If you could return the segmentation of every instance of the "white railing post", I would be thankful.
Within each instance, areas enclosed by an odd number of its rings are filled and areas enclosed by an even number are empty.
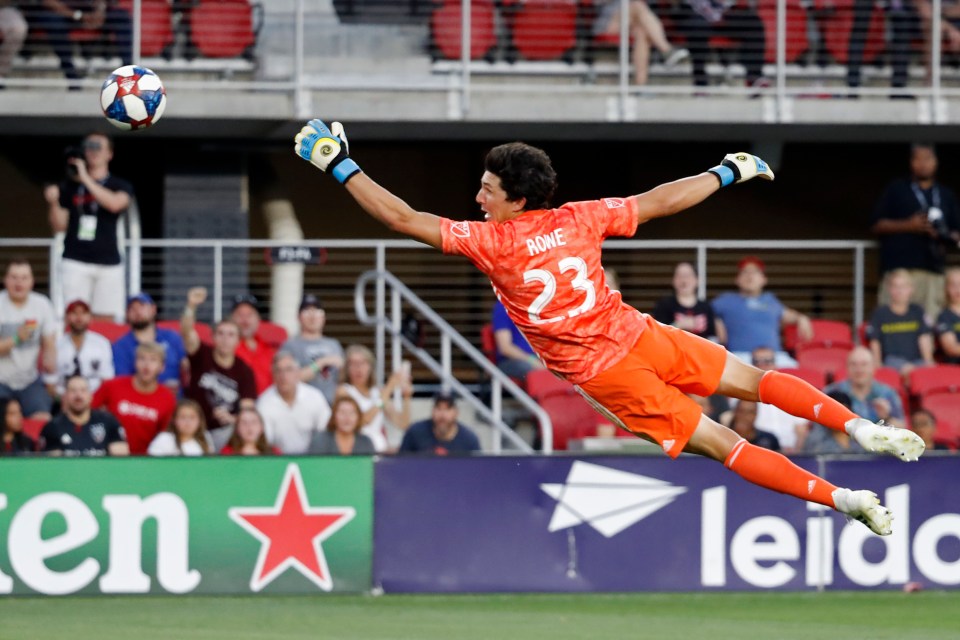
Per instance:
[[[499,379],[493,377],[491,385],[491,408],[493,419],[495,424],[502,421],[502,386]],[[492,451],[497,454],[501,453],[503,444],[502,435],[499,429],[493,429]]]
[[[940,107],[940,103],[942,99],[941,90],[942,22],[942,0],[933,0],[932,5],[931,34],[930,68],[931,92],[931,120],[935,123],[943,123],[946,115]]]
[[[856,331],[864,319],[865,283],[864,266],[865,248],[862,242],[856,245],[854,252],[854,284],[853,288],[854,302],[854,331]]]
[[[385,382],[385,328],[381,323],[376,326],[375,341],[376,371],[375,375],[377,385],[382,387]],[[378,279],[375,286],[376,297],[375,306],[377,317],[385,318],[386,292],[384,279]],[[381,272],[386,271],[386,258],[385,247],[383,243],[378,243],[376,250],[376,269]]]
[[[786,0],[777,0],[776,29],[776,90],[777,112],[777,122],[783,122],[790,119],[786,117],[788,113],[786,87]],[[763,51],[759,55],[764,56]]]
[[[461,5],[461,88],[460,117],[464,118],[468,115],[470,106],[470,66],[472,57],[471,34],[472,3],[471,0],[462,0]]]
[[[217,240],[214,244],[214,288],[213,307],[214,321],[218,322],[222,319],[223,309],[223,243]]]
[[[629,59],[630,45],[629,25],[630,21],[629,10],[629,0],[620,0],[620,10],[619,60],[618,98],[619,120],[625,120],[628,112],[628,104],[630,79],[629,75],[630,69],[630,63]]]
[[[700,242],[696,244],[697,262],[698,288],[698,297],[705,300],[707,296],[707,247],[705,243]]]
[[[305,15],[304,6],[304,0],[296,0],[296,6],[294,50],[294,87],[293,106],[296,117],[301,118],[311,117],[304,100],[306,95],[304,84],[304,49],[305,45],[304,26]]]
[[[136,65],[141,65],[142,35],[142,0],[134,0],[133,4],[132,27],[132,62]]]

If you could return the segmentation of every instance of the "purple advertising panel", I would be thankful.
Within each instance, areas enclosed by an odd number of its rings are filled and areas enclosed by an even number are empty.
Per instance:
[[[895,460],[830,462],[827,466],[839,485],[876,490],[898,513],[893,537],[882,539],[830,510],[751,485],[715,462],[699,458],[595,457],[432,459],[388,458],[375,466],[374,585],[388,592],[654,591],[720,589],[900,588],[909,581],[919,580],[928,586],[955,587],[960,581],[960,503],[955,493],[936,492],[946,478],[960,479],[960,459],[925,460],[910,466]],[[815,471],[817,459],[799,459],[800,466]]]

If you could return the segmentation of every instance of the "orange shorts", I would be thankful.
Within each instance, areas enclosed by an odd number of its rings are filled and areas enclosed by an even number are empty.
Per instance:
[[[659,444],[670,457],[675,458],[680,454],[699,423],[702,413],[701,407],[685,393],[691,393],[702,396],[712,395],[718,387],[728,354],[723,347],[685,331],[659,323],[646,315],[647,326],[634,346],[620,362],[577,387],[596,409],[630,432],[648,437]]]

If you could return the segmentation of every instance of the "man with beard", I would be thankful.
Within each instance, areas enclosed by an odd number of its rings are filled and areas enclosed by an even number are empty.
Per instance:
[[[159,377],[159,381],[175,392],[179,391],[181,367],[186,358],[186,351],[180,335],[176,331],[156,327],[157,306],[149,294],[141,292],[130,297],[127,304],[126,319],[132,331],[120,338],[113,346],[113,355],[116,375],[133,375],[135,371],[135,355],[137,347],[140,343],[155,342],[165,348],[164,368]]]
[[[58,379],[56,391],[58,397],[64,394],[66,380],[76,373],[87,379],[91,392],[96,392],[102,381],[114,378],[113,352],[109,340],[101,334],[88,330],[92,317],[91,310],[87,302],[81,299],[75,299],[67,305],[65,316],[68,332],[59,337],[56,348]]]
[[[104,411],[91,409],[91,393],[86,379],[79,375],[74,375],[67,380],[62,401],[62,413],[51,420],[43,427],[40,436],[40,450],[51,455],[60,456],[125,456],[130,453],[122,428],[114,416]]]
[[[145,455],[150,442],[171,423],[177,400],[172,391],[158,382],[158,376],[164,366],[165,349],[156,343],[145,342],[137,346],[135,360],[135,376],[119,376],[104,383],[94,396],[92,407],[106,409],[119,420],[125,431],[131,455]]]

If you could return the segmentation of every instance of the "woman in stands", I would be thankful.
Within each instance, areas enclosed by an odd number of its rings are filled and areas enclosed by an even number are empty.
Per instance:
[[[690,57],[688,49],[673,47],[667,38],[661,21],[644,0],[630,0],[628,7],[628,32],[633,42],[632,59],[634,70],[634,81],[636,85],[645,85],[647,81],[651,47],[655,47],[661,54],[665,65],[671,67]],[[621,0],[607,0],[600,9],[593,28],[594,35],[619,35],[621,26]]]
[[[381,389],[375,385],[374,377],[375,359],[373,353],[366,346],[355,344],[347,347],[345,354],[345,365],[341,371],[341,383],[334,398],[350,397],[357,403],[362,412],[362,433],[370,439],[378,453],[387,450],[386,421],[401,431],[406,429],[410,421],[410,398],[412,394],[412,384],[408,373],[400,371],[394,372],[387,381],[386,385]],[[402,401],[399,411],[393,404],[392,397],[396,389],[400,389]]]
[[[213,442],[207,430],[204,415],[202,409],[198,403],[192,400],[184,399],[179,402],[175,410],[171,421],[166,431],[159,433],[150,444],[146,453],[151,456],[199,456],[208,455],[214,452]]]
[[[335,400],[332,409],[332,415],[327,428],[324,432],[315,433],[310,444],[309,453],[320,455],[372,455],[376,452],[372,441],[360,432],[362,427],[362,412],[356,400],[348,396],[341,396]]]
[[[239,411],[236,425],[227,445],[219,452],[224,455],[280,455],[280,451],[266,440],[264,423],[262,417],[257,410],[251,407],[242,407]]]
[[[0,456],[16,456],[30,454],[36,451],[36,442],[23,433],[23,424],[24,418],[19,400],[14,399],[0,400],[0,437],[2,437],[2,444],[0,444]]]

